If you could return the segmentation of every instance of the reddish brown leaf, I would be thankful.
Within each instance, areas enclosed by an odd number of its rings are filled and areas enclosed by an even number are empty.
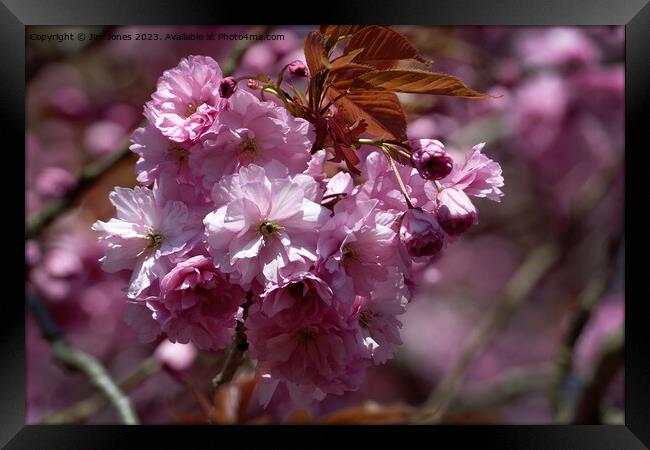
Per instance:
[[[327,68],[329,64],[325,50],[323,37],[318,31],[311,31],[305,39],[304,48],[305,58],[312,77],[323,69]]]
[[[348,123],[353,123],[360,118],[366,122],[368,132],[378,138],[384,138],[400,140],[406,139],[406,119],[399,100],[395,94],[389,91],[357,91],[346,94],[334,103]],[[334,98],[343,92],[334,87],[328,90],[328,98]]]
[[[406,138],[406,119],[398,98],[393,92],[375,90],[371,93],[364,91],[356,91],[350,92],[340,97],[348,88],[352,87],[355,80],[372,70],[369,66],[358,64],[349,64],[344,66],[333,68],[328,78],[333,81],[333,86],[326,92],[329,100],[340,98],[334,102],[337,108],[341,110],[344,117],[350,125],[359,119],[363,119],[366,123],[368,132],[378,137],[401,140]]]
[[[366,49],[360,48],[361,49],[356,49],[349,53],[350,54],[343,55],[337,58],[332,61],[332,68],[339,68],[346,65],[350,64],[354,59],[358,55]]]
[[[372,67],[359,64],[347,64],[345,65],[338,65],[331,70],[329,74],[328,81],[333,81],[334,86],[337,90],[342,92],[351,87],[354,80],[366,73],[373,71]]]
[[[352,60],[355,62],[372,66],[378,69],[385,69],[394,67],[402,60],[414,60],[429,66],[430,61],[423,58],[408,40],[398,32],[388,27],[376,26],[369,26],[359,30],[353,34],[344,51],[344,54],[348,54],[358,49],[365,49]]]
[[[325,45],[327,52],[341,39],[345,37],[353,35],[356,32],[365,27],[366,26],[354,25],[321,25],[320,30],[321,34],[326,37]]]
[[[474,98],[487,98],[492,96],[476,91],[468,87],[459,79],[450,75],[413,69],[395,69],[393,70],[380,70],[367,72],[356,78],[352,84],[352,89],[379,89],[397,92],[455,96]]]

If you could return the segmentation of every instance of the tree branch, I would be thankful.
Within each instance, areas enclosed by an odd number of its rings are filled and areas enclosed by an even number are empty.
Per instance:
[[[244,321],[246,320],[248,313],[248,308],[252,302],[253,292],[248,290],[247,295],[247,301],[243,306],[243,314],[242,321],[238,322],[236,328],[236,333],[229,351],[220,373],[212,379],[212,384],[215,389],[226,383],[230,382],[243,361],[244,355],[248,348],[248,343],[246,338]]]
[[[621,237],[611,239],[608,260],[602,273],[589,281],[583,290],[579,298],[580,307],[573,317],[565,335],[556,358],[556,372],[550,390],[551,408],[556,421],[564,422],[570,412],[563,395],[563,390],[573,367],[575,349],[579,339],[588,324],[599,301],[607,291],[616,272],[615,258]]]
[[[507,403],[521,397],[532,393],[546,391],[554,373],[552,366],[545,365],[537,367],[519,367],[510,370],[498,378],[475,388],[458,397],[450,406],[448,414],[457,414],[468,411],[484,410]]]
[[[419,421],[426,423],[437,423],[443,418],[459,389],[471,362],[478,353],[483,350],[495,334],[508,320],[517,306],[521,304],[560,258],[561,253],[555,244],[546,243],[539,246],[531,252],[507,284],[503,296],[495,305],[476,331],[467,341],[459,357],[451,368],[445,375],[425,404]]]
[[[79,200],[88,189],[98,180],[132,154],[128,147],[113,153],[104,159],[91,164],[84,169],[81,175],[78,179],[74,188],[63,197],[49,202],[39,211],[27,220],[26,235],[27,240],[37,237],[47,226],[64,213]]]
[[[54,323],[45,305],[35,298],[27,296],[27,302],[35,319],[42,331],[42,336],[50,343],[55,357],[67,367],[84,373],[90,381],[102,394],[115,410],[122,423],[132,425],[140,423],[129,399],[114,382],[108,372],[97,359],[75,347],[65,340]]]
[[[104,406],[107,402],[106,397],[98,392],[90,397],[80,401],[68,408],[45,415],[40,421],[41,424],[59,424],[78,423],[92,416]],[[155,357],[149,357],[141,362],[135,369],[120,381],[118,385],[123,391],[128,392],[146,379],[160,370],[161,365]]]
[[[621,329],[609,336],[605,343],[598,362],[589,382],[585,385],[576,406],[571,423],[576,424],[596,424],[601,423],[602,410],[601,409],[602,400],[607,392],[607,389],[619,371],[623,368],[624,362],[624,339],[623,330]]]

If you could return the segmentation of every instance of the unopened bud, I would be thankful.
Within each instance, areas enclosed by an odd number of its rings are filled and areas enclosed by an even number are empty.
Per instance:
[[[414,257],[429,256],[436,254],[443,248],[444,234],[440,226],[433,215],[418,208],[410,208],[403,216],[400,228],[400,239],[409,254]]]
[[[219,88],[220,96],[227,99],[233,95],[237,88],[237,83],[233,77],[225,77],[221,82]]]
[[[290,74],[297,78],[305,78],[309,76],[309,72],[308,68],[305,63],[299,60],[295,60],[289,64],[287,68]]]
[[[451,236],[457,236],[468,230],[473,224],[477,222],[477,211],[468,196],[461,190],[454,188],[447,188],[438,193],[436,212],[438,221],[444,230]]]
[[[453,159],[447,154],[442,143],[438,140],[424,139],[419,139],[410,141],[412,152],[411,160],[413,165],[418,171],[421,177],[428,180],[439,180],[446,177],[453,170]]]

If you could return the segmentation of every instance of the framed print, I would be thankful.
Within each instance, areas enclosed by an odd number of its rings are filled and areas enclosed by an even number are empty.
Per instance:
[[[643,250],[627,243],[643,190],[637,187],[650,100],[650,8],[645,1],[616,2],[382,2],[303,4],[242,5],[199,1],[191,5],[157,1],[104,3],[63,1],[2,2],[6,131],[18,142],[8,149],[6,187],[25,184],[25,196],[14,208],[25,217],[25,244],[15,250],[24,256],[24,294],[7,295],[2,356],[2,443],[8,448],[131,448],[137,438],[167,448],[198,441],[242,448],[330,448],[362,439],[365,445],[414,443],[511,449],[641,449],[650,446],[650,371],[640,265],[626,263]],[[7,262],[7,280],[18,279],[17,264]]]

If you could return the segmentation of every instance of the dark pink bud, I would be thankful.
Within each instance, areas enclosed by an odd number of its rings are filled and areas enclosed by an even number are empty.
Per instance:
[[[237,83],[233,77],[225,77],[221,82],[219,88],[220,96],[226,99],[233,95],[237,88]]]
[[[309,71],[305,63],[299,60],[296,60],[289,64],[287,68],[290,74],[297,78],[305,78],[309,76]]]
[[[418,208],[410,208],[403,216],[400,229],[400,239],[409,254],[414,257],[429,256],[436,254],[442,249],[444,240],[444,234],[440,226],[433,215]]]
[[[477,211],[468,196],[461,190],[454,188],[447,188],[439,192],[437,198],[438,203],[436,209],[438,221],[444,230],[451,236],[457,236],[468,230],[473,224],[477,222]]]
[[[412,152],[411,160],[413,165],[418,171],[421,177],[428,180],[439,180],[446,177],[453,170],[453,159],[447,154],[442,143],[438,140],[424,139],[419,139],[410,141]]]

